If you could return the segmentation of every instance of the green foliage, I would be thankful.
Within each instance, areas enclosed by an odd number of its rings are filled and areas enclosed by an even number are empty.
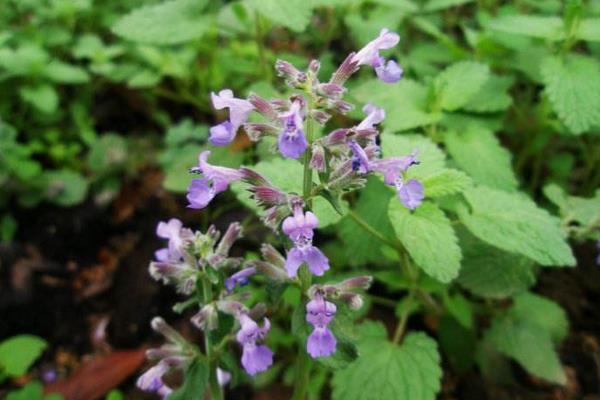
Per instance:
[[[542,76],[546,86],[545,90],[552,104],[555,111],[572,133],[580,134],[600,125],[600,64],[594,59],[589,57],[576,55],[569,55],[563,59],[556,57],[551,57],[543,60],[541,67]]]
[[[538,207],[530,200],[521,194],[505,192],[485,187],[477,187],[464,192],[465,197],[471,209],[459,208],[459,217],[463,224],[478,238],[491,245],[506,251],[523,255],[535,261],[544,266],[575,266],[575,260],[557,220],[545,210]]]
[[[440,389],[440,381],[442,373],[440,366],[440,358],[435,341],[423,333],[418,332],[407,335],[402,344],[398,346],[378,338],[367,339],[359,346],[360,356],[345,369],[337,371],[333,379],[333,400],[361,400],[392,399],[403,400],[433,400]]]
[[[523,294],[515,299],[515,305],[506,312],[496,317],[491,326],[485,333],[485,340],[492,344],[499,352],[516,360],[529,372],[546,380],[561,384],[566,384],[566,377],[555,349],[555,341],[560,341],[566,332],[567,322],[563,311],[555,304],[545,299],[529,294]]]
[[[302,32],[307,26],[310,20],[312,13],[313,1],[295,0],[282,1],[274,0],[245,0],[250,8],[258,12],[275,23],[286,27],[296,32]]]
[[[479,113],[487,113],[504,111],[512,104],[513,100],[508,91],[514,82],[514,78],[506,76],[490,75],[478,92],[473,95],[470,99],[462,108],[468,111]]]
[[[476,238],[465,231],[459,231],[459,242],[463,253],[460,274],[457,280],[459,284],[474,294],[482,297],[499,299],[509,297],[524,291],[534,284],[535,280],[533,261],[523,256],[503,251]]]
[[[431,198],[441,197],[462,192],[463,191],[472,186],[472,181],[470,177],[461,171],[453,169],[444,169],[439,172],[424,178],[422,182],[424,186],[425,196]]]
[[[466,105],[480,90],[489,77],[489,68],[487,65],[475,62],[465,61],[454,64],[445,69],[441,74],[437,76],[435,83],[436,93],[436,102],[442,110],[454,111]]]
[[[44,396],[44,388],[41,382],[37,381],[31,381],[21,388],[21,389],[9,392],[5,400],[61,400],[64,398],[58,394],[51,394]]]
[[[440,209],[434,203],[425,202],[415,210],[411,211],[406,208],[396,199],[392,199],[389,204],[389,217],[397,236],[416,264],[428,274],[442,282],[449,282],[457,277],[460,268],[461,250],[457,243],[457,238],[450,221]]]
[[[490,21],[488,27],[493,30],[512,34],[521,35],[544,39],[552,41],[560,41],[566,39],[566,34],[564,30],[563,22],[562,18],[551,16],[515,15],[505,16]]]
[[[474,179],[476,183],[507,191],[517,190],[518,182],[512,170],[510,153],[502,147],[493,133],[483,128],[471,125],[461,132],[448,132],[444,134],[444,141],[447,150],[455,162]]]
[[[164,45],[181,43],[201,38],[209,26],[210,22],[203,10],[208,2],[207,0],[169,0],[158,4],[145,6],[135,10],[118,20],[112,28],[114,33],[126,39],[143,43],[157,44]]]
[[[80,203],[86,196],[88,188],[88,184],[84,177],[73,171],[69,170],[60,170],[58,171],[52,171],[44,173],[42,180],[43,185],[45,188],[45,196],[49,201],[62,206],[71,206]]]
[[[38,337],[30,335],[18,335],[0,342],[0,372],[10,376],[17,377],[25,374],[31,366],[40,356],[47,346],[47,342]]]
[[[209,374],[209,365],[207,360],[197,358],[186,368],[185,372],[183,385],[169,396],[169,399],[174,400],[185,400],[195,398],[202,395],[206,390],[208,386]]]

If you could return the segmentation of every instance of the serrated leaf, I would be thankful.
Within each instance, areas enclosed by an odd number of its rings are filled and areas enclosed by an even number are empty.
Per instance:
[[[391,199],[389,206],[389,217],[397,237],[402,243],[416,264],[429,275],[444,283],[449,282],[458,276],[461,258],[461,250],[457,243],[457,238],[450,221],[440,209],[433,203],[427,201],[411,212],[395,199]]]
[[[43,393],[43,386],[41,382],[37,381],[31,381],[21,388],[17,390],[12,391],[6,396],[6,400],[41,400],[44,398]]]
[[[382,181],[374,177],[370,177],[365,188],[361,191],[359,199],[354,208],[354,212],[369,225],[377,230],[386,237],[390,238],[394,238],[394,231],[389,219],[386,207],[390,199],[394,196],[393,192],[386,187]],[[348,262],[353,266],[357,266],[364,265],[368,263],[379,263],[383,257],[381,250],[383,244],[380,240],[366,231],[349,216],[347,216],[340,222],[338,233],[345,245],[343,248],[348,257]]]
[[[208,385],[209,375],[209,363],[204,359],[195,359],[186,370],[183,385],[178,389],[168,396],[169,400],[186,400],[198,398],[202,398],[205,391]]]
[[[440,389],[440,382],[442,371],[439,364],[440,358],[435,341],[422,333],[409,333],[400,347],[389,342],[373,340],[361,346],[361,356],[345,369],[336,371],[332,382],[333,388],[332,400],[379,400],[383,399],[406,400],[433,400]]]
[[[535,277],[533,261],[523,256],[506,252],[485,243],[464,230],[459,230],[459,241],[463,254],[460,273],[457,280],[460,285],[476,295],[487,298],[500,299],[509,297],[526,290],[535,283]]]
[[[485,242],[506,251],[523,255],[545,266],[574,266],[576,261],[561,229],[557,219],[523,195],[516,193],[509,193],[485,187],[478,187],[467,190],[463,193],[470,206],[471,210],[462,209],[458,212],[460,219],[470,232]]]
[[[124,138],[116,134],[105,134],[92,143],[88,157],[88,166],[94,171],[100,173],[112,170],[121,167],[127,159],[127,143]]]
[[[472,181],[470,177],[461,171],[453,169],[443,169],[440,171],[421,180],[424,187],[424,193],[427,198],[432,198],[441,197],[461,192],[472,185]]]
[[[555,41],[560,41],[566,38],[563,21],[560,17],[550,16],[516,15],[511,16],[504,16],[491,21],[488,25],[490,29],[506,33],[521,35]]]
[[[589,19],[584,19],[580,21],[575,34],[576,38],[586,41],[600,42],[600,18],[593,18]]]
[[[517,319],[527,320],[537,325],[544,330],[548,332],[555,343],[559,343],[567,337],[569,325],[566,313],[558,304],[548,299],[533,293],[522,293],[515,297],[513,305],[510,310],[510,314]]]
[[[512,169],[510,152],[501,146],[498,140],[492,132],[477,126],[471,125],[459,133],[450,131],[444,134],[443,138],[447,150],[459,167],[465,171],[478,183],[491,187],[508,191],[517,190],[518,182]]]
[[[569,196],[562,188],[555,184],[550,184],[544,187],[543,191],[546,197],[556,205],[559,209],[563,220],[571,222],[575,221],[582,226],[592,226],[600,220],[600,189],[597,189],[594,197],[590,198],[586,198],[573,196]]]
[[[600,65],[597,60],[585,56],[570,54],[563,59],[556,57],[550,57],[544,60],[541,65],[541,70],[546,92],[552,104],[554,110],[570,131],[577,135],[589,130],[594,126],[600,126]]]
[[[5,340],[0,343],[0,372],[12,376],[17,377],[25,374],[30,367],[41,354],[47,346],[47,342],[41,338],[31,335],[18,335]]]
[[[474,95],[478,92],[489,77],[489,66],[477,62],[467,61],[461,61],[450,66],[443,71],[436,79],[435,84],[437,95],[436,101],[442,109],[452,111],[456,110],[466,105]]]
[[[484,340],[488,341],[501,353],[516,360],[530,373],[549,381],[561,384],[566,383],[566,377],[552,341],[551,334],[532,321],[513,314],[510,311],[495,318],[491,326],[485,333]]]
[[[508,92],[508,89],[512,86],[514,79],[509,76],[503,76],[491,75],[485,82],[477,93],[473,95],[467,104],[463,108],[468,111],[480,113],[497,112],[506,110],[512,103],[512,98]]]
[[[436,11],[452,7],[463,5],[474,1],[472,0],[430,0],[425,4],[424,9],[426,11]]]
[[[210,24],[210,17],[202,12],[209,0],[170,0],[158,4],[146,6],[136,9],[118,20],[112,28],[114,33],[126,39],[138,42],[161,45],[182,43],[201,38]]]
[[[284,1],[276,0],[246,0],[246,2],[252,9],[257,11],[270,20],[274,22],[290,29],[296,32],[302,32],[306,28],[310,21],[313,5],[312,1],[300,0],[288,0]]]
[[[279,158],[260,162],[250,168],[265,176],[271,183],[285,192],[289,192],[302,193],[303,171],[303,166],[295,160]],[[319,219],[319,228],[323,228],[339,221],[342,217],[327,200],[321,197],[313,198],[313,211]],[[259,214],[263,216],[263,211],[256,205],[255,201],[251,199],[246,185],[242,183],[235,183],[231,187],[239,200],[245,205]]]
[[[19,93],[24,101],[30,104],[43,113],[52,114],[58,109],[59,98],[57,92],[51,85],[45,84],[41,84],[36,86],[24,86],[19,89]]]
[[[427,110],[427,91],[426,87],[415,81],[408,79],[404,79],[396,84],[390,85],[377,80],[369,80],[357,87],[353,92],[354,97],[362,103],[372,103],[385,109],[386,113],[386,118],[383,123],[387,131],[393,132],[407,130],[422,126],[428,125],[436,122],[440,119],[441,115],[432,113]]]
[[[469,330],[473,328],[473,310],[470,302],[462,295],[462,294],[458,293],[452,296],[448,296],[444,298],[444,304],[447,310],[454,318],[458,322],[465,328]]]

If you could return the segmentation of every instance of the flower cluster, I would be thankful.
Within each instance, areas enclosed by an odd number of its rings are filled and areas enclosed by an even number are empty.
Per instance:
[[[384,29],[379,36],[357,52],[350,53],[326,83],[318,79],[320,63],[312,60],[305,72],[285,61],[277,60],[275,67],[277,72],[295,92],[287,98],[267,100],[252,92],[247,99],[236,98],[230,89],[211,94],[212,105],[218,110],[228,109],[228,119],[211,127],[209,140],[212,145],[223,146],[232,142],[241,129],[254,141],[273,136],[276,149],[284,158],[301,161],[304,165],[303,194],[289,193],[279,188],[251,168],[228,168],[208,163],[210,151],[202,151],[197,165],[188,171],[199,176],[191,181],[187,194],[188,208],[203,209],[233,182],[243,181],[257,205],[264,210],[263,221],[287,243],[285,255],[266,242],[261,248],[262,259],[245,260],[229,256],[230,247],[242,234],[240,223],[231,224],[221,239],[218,231],[212,225],[206,233],[194,232],[175,219],[159,223],[156,235],[169,241],[166,247],[156,252],[156,260],[150,264],[150,274],[156,279],[175,286],[179,292],[191,298],[182,304],[199,304],[199,310],[191,319],[193,325],[204,331],[206,341],[204,351],[207,356],[211,354],[210,332],[221,328],[223,313],[234,318],[234,330],[223,338],[219,348],[234,339],[241,347],[241,365],[250,376],[259,373],[273,365],[274,354],[264,342],[272,324],[265,315],[268,309],[260,303],[249,309],[244,303],[248,298],[241,289],[258,273],[281,285],[295,285],[301,288],[307,323],[313,327],[305,341],[306,351],[314,358],[331,356],[337,348],[335,315],[342,305],[354,311],[364,304],[359,291],[368,289],[372,278],[365,276],[354,277],[337,283],[311,284],[312,276],[321,277],[330,269],[329,259],[315,244],[315,231],[319,226],[319,219],[311,209],[313,197],[322,196],[335,207],[344,194],[362,187],[368,173],[381,174],[385,183],[394,187],[402,204],[413,211],[425,198],[422,183],[408,176],[410,167],[419,164],[416,150],[404,157],[381,158],[379,126],[385,119],[385,110],[372,104],[364,105],[365,118],[353,127],[334,129],[315,139],[313,122],[325,127],[334,114],[346,114],[354,106],[343,99],[347,79],[364,65],[371,66],[379,79],[387,83],[398,82],[403,72],[395,61],[383,58],[379,51],[393,48],[400,41],[397,34]],[[161,378],[172,369],[185,367],[201,351],[170,331],[166,334],[169,344],[149,353],[158,363],[139,378],[138,387],[167,395],[170,391]],[[214,368],[210,377],[225,377],[227,372]],[[260,122],[248,122],[251,112],[259,114]],[[319,185],[315,184],[312,178],[313,171],[318,173]]]

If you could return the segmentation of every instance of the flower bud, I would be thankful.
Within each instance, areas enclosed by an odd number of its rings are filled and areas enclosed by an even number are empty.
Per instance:
[[[347,58],[345,59],[332,76],[329,83],[339,84],[337,85],[343,85],[348,78],[355,72],[357,71],[359,67],[357,62],[354,59],[355,52],[349,54]]]
[[[321,110],[313,110],[311,113],[312,118],[317,121],[320,125],[324,125],[330,118],[332,116],[328,113]]]
[[[218,326],[218,314],[216,309],[213,304],[206,304],[200,311],[194,315],[191,319],[192,324],[198,328],[204,331],[208,331],[216,329]]]
[[[261,247],[261,253],[265,260],[277,267],[283,269],[285,264],[285,259],[280,252],[275,249],[272,245],[264,243]]]
[[[261,273],[266,276],[270,279],[277,281],[284,281],[288,279],[286,272],[281,268],[274,265],[268,262],[257,260],[254,261],[252,261],[252,265]]]
[[[271,103],[254,93],[251,93],[248,98],[248,101],[253,105],[257,112],[258,112],[262,115],[269,120],[273,121],[277,119],[277,112],[273,107]]]
[[[257,142],[262,138],[266,136],[277,136],[278,132],[277,128],[271,125],[262,123],[247,123],[243,125],[246,133],[251,141]]]
[[[242,236],[242,227],[239,222],[235,222],[230,224],[227,230],[223,236],[216,250],[216,253],[225,256],[229,255],[229,251],[234,242]]]
[[[316,75],[320,69],[320,63],[318,60],[314,59],[310,61],[308,68],[309,71]]]
[[[287,204],[287,198],[286,194],[273,187],[269,186],[254,186],[247,189],[252,193],[251,198],[255,200],[259,206],[264,207],[270,207],[285,204]]]
[[[323,147],[315,141],[312,146],[312,156],[310,160],[310,168],[311,168],[320,172],[325,171],[325,152]]]
[[[317,93],[325,97],[329,98],[333,100],[337,100],[341,98],[343,94],[346,90],[343,86],[333,83],[322,83],[317,86]]]
[[[306,74],[298,69],[289,62],[278,59],[275,64],[275,68],[277,72],[278,76],[283,77],[288,85],[292,87],[297,87],[306,82],[307,78]]]
[[[153,330],[164,336],[167,340],[173,343],[178,344],[186,343],[186,340],[173,328],[168,324],[166,322],[163,318],[159,317],[154,317],[151,322],[151,326]]]

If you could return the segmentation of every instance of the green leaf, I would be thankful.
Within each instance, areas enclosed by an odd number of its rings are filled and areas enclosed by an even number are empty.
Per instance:
[[[560,41],[566,38],[563,21],[560,17],[550,16],[515,15],[511,16],[504,16],[493,20],[489,22],[488,27],[493,30],[506,33],[521,35],[555,41]]]
[[[6,400],[41,400],[44,398],[43,393],[43,386],[41,382],[37,381],[31,381],[23,387],[16,391],[12,391],[7,395]]]
[[[566,313],[558,304],[548,299],[532,293],[522,293],[514,298],[513,305],[509,313],[517,319],[526,320],[535,324],[549,333],[553,341],[558,344],[567,337],[569,325]]]
[[[571,54],[562,59],[558,57],[550,57],[542,61],[541,68],[542,76],[545,86],[545,91],[551,102],[554,110],[572,133],[578,134],[588,131],[595,126],[600,126],[600,64],[594,58]]]
[[[429,275],[445,283],[449,282],[458,276],[461,258],[461,250],[457,243],[457,238],[450,222],[443,212],[433,203],[425,201],[415,210],[411,212],[398,201],[393,198],[389,205],[389,217],[397,236],[417,265]]]
[[[459,230],[459,241],[463,254],[460,274],[457,280],[460,285],[476,295],[487,298],[500,299],[509,297],[526,290],[535,283],[534,263],[525,257],[498,249],[479,240],[465,230]]]
[[[490,73],[487,65],[476,62],[468,61],[462,61],[452,65],[447,68],[436,78],[435,83],[437,97],[436,101],[442,109],[452,111],[456,110],[466,105],[474,95],[476,95],[488,79]]]
[[[600,18],[593,18],[591,19],[585,19],[580,21],[576,32],[575,37],[581,40],[587,41],[600,42]]]
[[[105,400],[123,400],[124,398],[122,392],[116,389],[113,389],[107,394]]]
[[[126,39],[138,42],[162,45],[183,43],[201,38],[206,31],[210,24],[210,17],[203,10],[209,0],[169,0],[158,4],[145,6],[135,10],[118,20],[112,28],[114,33]]]
[[[127,150],[127,144],[124,138],[116,134],[111,134],[110,133],[102,136],[92,143],[88,157],[88,164],[91,169],[97,173],[101,173],[122,167],[126,160],[128,155]]]
[[[187,142],[200,142],[205,141],[208,137],[208,126],[204,125],[195,125],[191,119],[187,118],[174,125],[170,126],[167,131],[165,137],[165,143],[169,146],[177,146]]]
[[[80,203],[85,199],[88,189],[88,183],[84,177],[77,172],[65,169],[45,172],[42,178],[45,189],[45,197],[51,202],[66,207],[75,205]]]
[[[574,266],[576,261],[559,225],[559,221],[545,210],[537,207],[537,205],[525,196],[518,193],[509,193],[485,187],[477,187],[463,192],[471,209],[459,209],[459,216],[464,225],[476,236],[483,241],[506,251],[523,255],[545,266]]]
[[[356,88],[352,93],[357,100],[363,103],[371,102],[385,109],[386,113],[386,118],[383,123],[387,131],[393,132],[407,130],[422,126],[428,125],[436,122],[440,119],[441,115],[432,113],[427,110],[427,100],[428,96],[426,87],[415,81],[408,79],[404,79],[396,84],[390,85],[377,80],[369,80]]]
[[[37,86],[24,86],[19,89],[19,94],[24,101],[30,104],[43,113],[50,114],[55,113],[58,107],[59,99],[57,92],[51,85],[45,84],[41,84]]]
[[[562,188],[555,184],[549,184],[543,188],[544,195],[557,206],[559,207],[562,219],[568,222],[577,222],[580,226],[587,227],[591,227],[600,222],[600,189],[597,189],[594,197],[590,198],[586,198],[573,196],[568,196]]]
[[[442,170],[432,175],[430,175],[422,180],[422,184],[424,185],[424,193],[427,198],[432,198],[441,197],[461,192],[467,188],[472,186],[472,181],[470,177],[461,171],[453,169],[442,169]]]
[[[444,304],[447,310],[454,318],[458,322],[465,328],[469,330],[473,328],[473,310],[470,302],[462,295],[459,293],[452,296],[446,296],[444,299]]]
[[[439,391],[442,374],[439,355],[436,342],[423,333],[409,333],[402,344],[398,346],[386,341],[372,340],[359,347],[361,353],[358,359],[344,369],[336,371],[332,383],[333,387],[332,400],[379,400],[383,399],[406,400],[433,400]]]
[[[354,208],[354,212],[370,226],[374,228],[386,237],[390,238],[394,238],[394,231],[388,216],[387,209],[387,205],[390,199],[394,196],[393,192],[386,187],[382,181],[374,177],[370,177],[365,188],[361,191],[359,199]],[[349,216],[347,216],[340,222],[338,233],[345,245],[343,249],[348,257],[348,262],[353,266],[359,266],[371,263],[380,263],[383,257],[381,250],[383,244],[380,239],[375,237],[366,231]]]
[[[513,305],[509,310],[497,316],[483,339],[490,342],[500,352],[515,359],[520,363],[531,373],[551,381],[564,384],[566,381],[562,367],[554,350],[553,346],[560,343],[568,334],[568,323],[565,311],[557,304],[550,300],[531,293],[523,293],[515,297]]]
[[[250,168],[265,176],[271,183],[285,192],[289,192],[302,193],[303,171],[302,165],[294,160],[277,158],[270,160],[260,162]],[[313,200],[313,211],[319,219],[319,228],[323,228],[339,221],[341,217],[331,204],[325,198],[318,197]],[[248,186],[239,182],[232,185],[232,189],[238,198],[242,203],[262,216],[264,211],[257,206],[254,200],[250,199],[250,193],[246,190]]]
[[[267,18],[275,23],[288,28],[296,32],[300,32],[304,31],[310,21],[313,5],[312,1],[308,0],[288,0],[284,1],[276,0],[246,0],[246,2],[252,9],[257,11]]]
[[[5,214],[0,220],[0,243],[7,243],[11,242],[18,228],[18,224],[15,218],[10,214]]]
[[[463,5],[474,1],[472,0],[430,0],[425,4],[424,9],[426,11],[436,11],[452,7]]]
[[[202,358],[196,358],[186,370],[185,372],[185,376],[183,385],[169,396],[169,400],[187,400],[199,398],[203,398],[203,394],[204,394],[208,385],[209,375],[209,365],[206,359]]]
[[[74,84],[85,83],[89,81],[89,75],[83,68],[68,64],[58,60],[54,60],[47,65],[44,72],[47,78],[55,82],[69,84]]]
[[[491,75],[485,82],[477,93],[471,97],[467,104],[463,108],[468,111],[479,113],[487,113],[505,111],[512,103],[512,98],[508,92],[509,88],[513,85],[514,79],[509,76],[503,76]]]
[[[451,131],[444,134],[443,138],[447,150],[459,167],[468,173],[477,183],[507,191],[517,190],[518,182],[512,169],[510,152],[501,146],[498,140],[492,132],[480,127],[470,125],[461,133]]]
[[[47,346],[47,342],[39,337],[24,334],[9,338],[0,343],[0,371],[11,376],[17,377],[25,374],[31,366],[40,356]]]

